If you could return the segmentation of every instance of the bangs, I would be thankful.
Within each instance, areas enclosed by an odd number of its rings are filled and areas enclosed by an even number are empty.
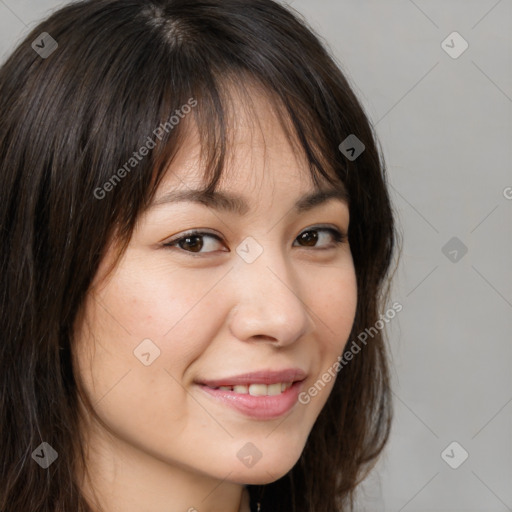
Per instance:
[[[332,155],[327,139],[319,128],[322,124],[319,119],[315,119],[315,112],[307,108],[307,103],[288,96],[275,90],[269,89],[269,84],[243,70],[216,75],[209,69],[203,69],[203,79],[193,87],[191,96],[197,103],[192,113],[181,122],[171,138],[161,141],[157,150],[158,155],[152,178],[152,185],[146,197],[145,207],[149,206],[159,185],[166,174],[178,152],[186,143],[192,129],[196,129],[199,135],[200,147],[200,167],[203,172],[203,192],[208,194],[214,191],[237,150],[235,135],[240,126],[238,122],[240,109],[244,109],[248,118],[259,124],[261,104],[255,105],[254,93],[264,99],[264,108],[270,109],[277,120],[297,158],[307,163],[310,175],[315,187],[319,190],[323,184],[328,183],[347,192],[343,180],[346,170],[341,164],[337,154]],[[162,124],[173,115],[171,110],[162,119]],[[179,97],[185,105],[185,91]],[[209,82],[207,86],[202,80]]]
[[[274,12],[266,21],[255,4],[244,7],[226,2],[225,12],[217,6],[208,23],[194,16],[194,6],[189,7],[186,2],[176,2],[171,10],[158,5],[148,5],[137,14],[137,19],[155,38],[151,50],[162,57],[149,59],[145,75],[160,77],[161,121],[169,117],[178,104],[184,104],[191,95],[199,102],[193,116],[200,136],[202,164],[205,170],[206,191],[213,191],[221,176],[228,157],[229,140],[236,121],[236,112],[230,100],[236,95],[246,107],[251,105],[250,90],[255,88],[264,94],[273,108],[289,141],[298,153],[307,160],[313,182],[319,187],[321,175],[330,183],[342,183],[346,172],[337,149],[340,139],[339,111],[340,103],[326,84],[322,84],[316,71],[307,67],[306,60],[292,34],[284,32],[276,20],[285,13],[277,4]],[[182,133],[189,123],[188,119],[173,132],[174,137],[162,141],[154,165],[155,173],[151,190],[145,201],[147,205],[184,138]],[[237,18],[240,26],[232,25],[228,31],[223,23],[223,16]],[[310,35],[311,49],[318,51],[318,41]],[[205,3],[204,12],[210,10]]]

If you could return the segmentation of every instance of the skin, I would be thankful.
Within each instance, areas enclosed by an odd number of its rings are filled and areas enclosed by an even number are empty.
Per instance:
[[[314,188],[305,159],[291,146],[265,98],[253,90],[254,110],[249,111],[234,99],[237,116],[234,150],[218,189],[245,196],[249,210],[242,216],[191,202],[167,203],[152,207],[141,216],[126,252],[112,274],[104,275],[113,255],[111,247],[103,260],[76,323],[74,351],[77,367],[87,394],[108,430],[84,413],[82,434],[91,481],[84,481],[83,490],[92,502],[95,498],[108,512],[249,512],[248,497],[244,484],[270,483],[285,475],[296,464],[314,423],[332,390],[334,379],[306,405],[297,402],[288,414],[273,420],[253,419],[207,396],[193,381],[265,369],[301,368],[309,374],[301,389],[307,390],[335,363],[350,334],[356,307],[356,278],[348,240],[336,246],[330,233],[317,228],[318,240],[308,245],[297,238],[303,232],[322,223],[347,233],[350,214],[346,203],[334,198],[298,215],[291,209],[296,200]],[[199,160],[199,138],[191,123],[190,133],[156,193],[157,200],[168,191],[202,187],[203,183]],[[221,237],[221,242],[208,236],[183,246],[166,247],[162,244],[192,229],[207,230]],[[264,251],[253,263],[247,264],[235,250],[247,236],[253,237]],[[160,355],[147,367],[132,352],[147,337],[160,349]],[[253,467],[245,467],[236,454],[247,442],[252,442],[263,455]],[[202,240],[201,257],[196,256]]]

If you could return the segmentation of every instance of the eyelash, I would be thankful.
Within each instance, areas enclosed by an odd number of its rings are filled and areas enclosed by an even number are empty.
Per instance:
[[[303,231],[297,236],[295,240],[305,233],[314,232],[329,232],[333,238],[333,245],[315,250],[328,250],[339,246],[347,241],[347,235],[337,229],[329,227],[314,226]],[[198,237],[204,237],[206,236],[214,238],[220,242],[223,240],[217,235],[212,233],[194,230],[192,230],[175,239],[163,244],[164,247],[173,248],[182,242],[189,238]],[[177,246],[176,248],[195,257],[201,257],[202,255],[211,253],[217,251],[198,252],[188,251]],[[304,248],[308,248],[308,246],[301,246]],[[221,251],[225,253],[229,251]]]

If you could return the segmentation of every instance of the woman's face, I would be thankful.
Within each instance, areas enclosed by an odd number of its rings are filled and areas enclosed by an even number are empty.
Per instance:
[[[192,131],[158,189],[153,205],[140,218],[129,245],[117,268],[105,280],[104,275],[113,253],[108,252],[93,283],[76,329],[75,352],[87,394],[112,434],[111,457],[116,452],[124,461],[153,459],[184,472],[240,483],[268,483],[286,474],[298,460],[310,432],[332,388],[334,379],[322,379],[342,352],[351,330],[356,309],[356,279],[348,241],[337,244],[334,232],[348,233],[349,209],[341,196],[295,206],[315,190],[305,160],[298,158],[265,100],[254,96],[255,112],[239,109],[234,151],[217,190],[236,201],[220,199],[208,205],[190,200],[172,201],[169,194],[188,193],[203,186],[199,160],[199,138]],[[306,405],[296,397],[316,384],[319,391]],[[213,386],[238,384],[234,390],[211,389],[203,383]],[[302,380],[283,392],[284,386],[297,379]],[[202,236],[190,236],[190,229],[200,231]]]

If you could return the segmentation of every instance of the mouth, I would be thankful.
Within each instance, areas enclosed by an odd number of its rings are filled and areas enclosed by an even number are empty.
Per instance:
[[[272,371],[264,370],[231,377],[212,380],[204,380],[196,383],[206,396],[218,403],[229,406],[254,419],[266,420],[277,418],[290,411],[297,402],[300,391],[307,376],[305,372],[299,369],[294,368],[278,371]]]

